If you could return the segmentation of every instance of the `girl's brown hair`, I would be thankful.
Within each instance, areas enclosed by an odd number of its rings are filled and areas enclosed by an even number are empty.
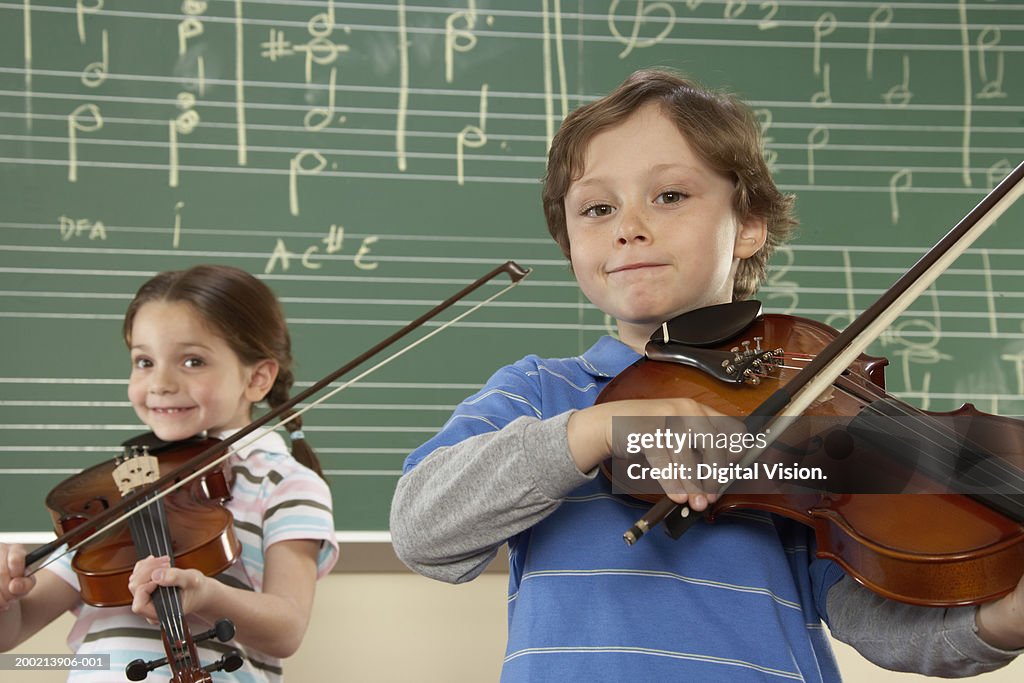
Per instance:
[[[704,163],[734,181],[733,210],[740,221],[755,216],[766,220],[768,235],[765,245],[753,256],[740,262],[734,283],[733,298],[739,300],[751,297],[766,277],[767,263],[776,248],[790,238],[797,224],[793,211],[794,196],[782,194],[777,188],[765,163],[759,125],[751,110],[735,97],[706,89],[670,71],[653,69],[636,71],[611,94],[570,112],[552,141],[542,195],[543,206],[549,231],[571,264],[564,200],[571,184],[584,173],[585,153],[590,140],[598,133],[622,122],[648,102],[658,102]]]
[[[220,334],[244,365],[251,365],[270,358],[278,363],[279,369],[274,383],[265,398],[271,409],[288,401],[294,380],[290,337],[283,312],[275,295],[267,285],[243,270],[223,265],[199,265],[186,270],[161,272],[148,281],[138,290],[126,312],[123,325],[123,337],[130,348],[132,325],[136,315],[144,304],[156,301],[189,304],[213,330]],[[302,419],[293,414],[285,425],[291,437],[293,457],[323,477],[322,471],[317,457],[302,433]]]

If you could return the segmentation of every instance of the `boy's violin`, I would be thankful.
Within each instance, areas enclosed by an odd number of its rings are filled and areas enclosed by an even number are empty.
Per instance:
[[[745,508],[773,512],[810,526],[816,534],[818,556],[832,558],[865,586],[886,597],[917,604],[948,606],[979,603],[1010,593],[1024,573],[1024,422],[982,413],[968,405],[946,414],[916,410],[884,392],[884,358],[862,355],[775,445],[788,459],[796,454],[828,472],[830,488],[818,490],[799,481],[767,493],[765,483],[736,482],[705,514],[710,521],[723,512]],[[761,315],[758,301],[744,301],[696,310],[671,321],[648,343],[646,356],[614,378],[601,393],[596,402],[644,398],[689,397],[727,415],[750,415],[839,334],[820,322],[788,315]],[[603,469],[619,490],[667,509],[664,521],[669,534],[677,537],[699,516],[679,517],[689,509],[674,504],[666,496],[644,493],[607,462]],[[990,491],[967,495],[948,492],[946,474],[970,463],[975,478],[992,466],[1002,479],[996,488],[1020,490],[1017,496]],[[872,416],[893,417],[891,421],[932,446],[935,458],[906,464],[899,459],[905,439],[874,429]],[[657,521],[658,511],[625,535],[631,543]],[[877,448],[852,446],[851,434]],[[914,493],[864,493],[882,490],[910,490]],[[768,450],[761,459],[781,452]],[[978,463],[982,457],[999,460]]]
[[[863,584],[887,597],[915,604],[951,606],[980,603],[1011,592],[1024,572],[1024,427],[1019,421],[983,414],[968,405],[945,415],[975,424],[969,435],[936,427],[938,414],[917,411],[882,391],[884,360],[863,355],[865,349],[1024,193],[1024,163],[1020,164],[870,307],[840,333],[819,323],[789,316],[761,316],[758,302],[739,302],[688,313],[655,333],[643,359],[610,382],[598,401],[664,396],[691,397],[728,415],[742,416],[748,433],[764,433],[769,426],[778,437],[802,415],[825,415],[852,423],[866,412],[893,413],[913,431],[899,436],[933,444],[951,456],[934,459],[939,472],[977,469],[982,484],[971,496],[945,491],[915,467],[910,473],[917,495],[821,493],[740,498],[728,492],[715,502],[707,516],[735,507],[763,508],[809,524],[815,530],[819,554],[835,559]],[[675,538],[704,515],[693,515],[664,495],[623,537],[630,544],[663,519]],[[896,448],[889,442],[871,462],[856,465],[864,471],[890,471]],[[809,362],[796,373],[786,360],[801,356]],[[750,466],[760,453],[752,450],[742,460]],[[884,445],[888,436],[873,430],[872,439]],[[832,431],[844,443],[844,427]],[[1002,490],[1004,494],[985,494],[985,488]]]

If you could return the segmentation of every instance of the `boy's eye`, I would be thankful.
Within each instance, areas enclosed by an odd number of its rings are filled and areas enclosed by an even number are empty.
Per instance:
[[[603,217],[611,215],[614,211],[614,208],[607,204],[594,204],[587,206],[581,211],[581,215],[589,217]]]
[[[138,369],[144,369],[152,367],[152,361],[147,358],[141,357],[132,359],[132,364],[133,368]]]
[[[659,194],[656,200],[656,203],[669,204],[678,203],[687,197],[684,193],[677,191],[666,191]]]

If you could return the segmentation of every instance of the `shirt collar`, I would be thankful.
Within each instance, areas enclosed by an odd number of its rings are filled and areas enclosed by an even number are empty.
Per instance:
[[[268,452],[287,453],[289,450],[282,436],[275,431],[268,431],[254,440],[252,435],[248,435],[239,441],[244,444],[241,448],[235,446],[231,447],[233,456],[243,461],[255,452]],[[213,436],[222,440],[236,433],[240,429],[232,429]]]
[[[625,344],[610,336],[603,336],[588,350],[578,357],[581,367],[592,376],[600,378],[610,378],[616,376],[643,356]]]

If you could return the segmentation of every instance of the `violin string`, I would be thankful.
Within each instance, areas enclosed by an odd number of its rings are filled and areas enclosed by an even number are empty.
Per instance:
[[[159,535],[154,528],[153,513],[161,509],[162,505],[140,509],[138,514],[132,516],[129,520],[129,524],[133,530],[133,540],[146,555],[161,556],[161,549],[158,545]],[[180,642],[180,632],[171,617],[172,608],[167,599],[167,592],[158,587],[152,594],[154,607],[162,629],[171,642],[171,650],[168,654],[169,663],[178,659],[174,656],[177,652],[174,643]],[[175,670],[175,665],[171,664],[172,670]]]
[[[905,407],[901,404],[895,404],[899,415],[891,416],[871,406],[866,406],[876,415],[894,420],[898,417],[910,418],[920,429],[927,430],[931,433],[939,433],[933,439],[920,431],[914,432],[914,436],[919,436],[940,449],[949,449],[943,444],[967,445],[975,446],[982,451],[989,451],[985,447],[974,444],[965,436],[963,444],[958,444],[956,432],[949,434],[950,429],[910,407]],[[1013,495],[1000,492],[991,492],[995,496],[1018,495],[1024,493],[1024,483],[1019,486],[1015,482],[1024,482],[1024,477],[1019,469],[994,454],[990,454],[991,457],[982,458],[970,469],[960,475],[961,480],[983,486],[986,480],[973,476],[971,472],[984,472],[1001,477],[1001,482],[1013,488]],[[941,465],[947,465],[935,456],[929,456],[926,450],[925,456],[930,457]],[[873,387],[869,387],[869,392],[877,392]],[[945,437],[944,441],[939,441],[939,437]],[[992,481],[991,477],[986,481]]]
[[[187,629],[184,622],[184,611],[181,601],[181,593],[179,588],[175,586],[167,587],[157,587],[155,592],[160,594],[174,640],[173,647],[176,662],[182,662],[187,669],[192,670],[198,667],[198,663],[192,660],[191,653],[187,645]],[[167,521],[166,508],[162,503],[153,506],[155,512],[152,516],[154,525],[153,534],[158,553],[153,553],[156,557],[163,556],[168,557],[171,567],[175,566],[171,547],[169,526]]]
[[[185,627],[183,620],[184,615],[182,606],[180,602],[180,593],[177,587],[164,587],[160,586],[154,591],[160,594],[174,638],[175,657],[176,661],[185,660],[185,664],[191,669],[194,665],[188,656],[187,649],[181,647],[186,641]],[[153,521],[153,527],[154,546],[157,552],[152,554],[156,557],[167,556],[170,562],[170,566],[174,566],[172,549],[170,545],[170,537],[166,514],[166,507],[162,502],[153,506],[154,513],[151,517]]]
[[[1010,496],[1024,494],[1024,473],[1018,468],[998,457],[989,457],[979,461],[968,472],[958,474],[958,480],[964,483],[982,487],[997,475],[1002,477],[1001,481],[1011,488],[1013,493],[998,491],[987,492],[985,496],[1002,500],[1011,507],[1019,509],[1024,515],[1024,504],[1013,500]],[[941,434],[940,426],[916,409],[887,403],[901,412],[898,416],[882,413],[868,405],[864,410],[870,410],[872,414],[895,421],[900,417],[912,419],[918,426],[918,430],[912,434],[919,437],[930,445],[948,453],[954,457],[958,454],[950,450],[946,443],[957,443],[955,435]],[[857,388],[862,390],[876,400],[882,400],[891,398],[880,388],[870,383],[864,385],[856,384]],[[949,464],[927,449],[922,449],[921,454],[942,468]],[[813,356],[793,354],[782,355],[798,361],[803,360],[809,361]],[[773,367],[800,371],[800,366],[778,365]],[[839,384],[855,384],[841,376],[835,381]],[[988,480],[974,476],[973,472],[988,474]],[[759,377],[770,378],[774,376],[766,372],[757,373]],[[932,433],[940,432],[939,436],[929,436],[921,430],[926,430]],[[947,440],[941,440],[940,436],[945,436]],[[1021,482],[1018,486],[1015,482]]]
[[[136,511],[151,505],[222,463],[235,452],[248,446],[295,418],[304,414],[378,369],[389,363],[475,312],[506,293],[521,282],[522,278],[506,286],[496,293],[472,306],[462,313],[443,323],[420,338],[374,365],[372,367],[311,402],[306,406],[281,419],[275,425],[265,425],[232,446],[221,455],[152,497],[139,502],[137,507],[122,514],[76,543],[67,547],[61,552],[56,552],[40,563],[30,572],[26,572],[26,577],[31,575],[67,554],[76,550],[91,540],[131,517]]]
[[[998,474],[1005,477],[1004,481],[1013,488],[1014,494],[991,492],[992,496],[1002,497],[1024,493],[1024,474],[1019,469],[997,457],[992,457],[979,461],[986,464],[978,466],[977,472],[999,470]],[[886,403],[901,411],[901,415],[895,416],[883,414],[872,408],[873,414],[893,420],[902,417],[913,419],[919,426],[934,433],[941,430],[935,422],[911,407]],[[937,437],[929,437],[920,430],[912,434],[922,438],[929,444],[954,455],[945,444],[957,441],[954,435],[943,435],[948,438],[944,442]],[[890,398],[884,391],[872,384],[855,385],[878,401]],[[983,486],[986,481],[969,474],[960,474],[960,480],[967,483]],[[948,465],[937,456],[931,455],[929,451],[924,451],[924,456],[929,458],[940,466]],[[839,377],[837,383],[842,384],[850,380]],[[786,366],[790,369],[799,370],[798,367]],[[1019,487],[1014,482],[1023,482]],[[1020,503],[1014,505],[1020,508]]]

